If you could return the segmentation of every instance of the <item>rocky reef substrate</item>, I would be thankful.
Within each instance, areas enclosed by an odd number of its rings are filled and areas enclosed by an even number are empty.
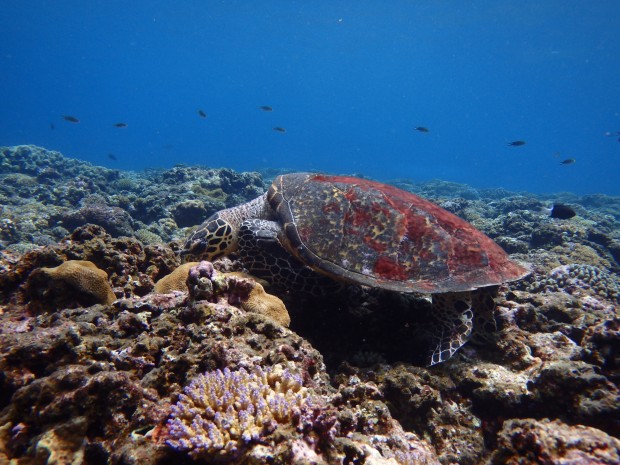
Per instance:
[[[312,464],[615,464],[620,462],[620,407],[618,387],[620,363],[620,199],[606,196],[540,195],[487,190],[438,181],[416,184],[398,180],[393,183],[430,199],[474,224],[519,260],[531,264],[532,275],[500,288],[496,316],[500,331],[483,345],[468,344],[448,362],[429,368],[424,367],[424,322],[430,307],[426,298],[352,287],[330,297],[313,297],[272,290],[246,275],[234,258],[182,267],[176,252],[192,227],[217,210],[244,202],[263,193],[269,173],[237,173],[232,170],[182,167],[136,174],[97,167],[34,146],[0,147],[0,464],[163,464],[167,463]],[[539,210],[553,202],[569,203],[579,214],[570,220],[554,220]]]

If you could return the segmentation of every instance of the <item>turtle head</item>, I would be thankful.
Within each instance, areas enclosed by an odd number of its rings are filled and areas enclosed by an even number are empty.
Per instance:
[[[239,230],[244,220],[252,218],[268,218],[274,214],[270,208],[267,199],[266,193],[242,205],[222,210],[214,214],[201,224],[185,243],[184,248],[179,254],[183,257],[190,256],[198,260],[213,260],[233,252],[238,249],[239,235]]]
[[[237,233],[237,229],[231,222],[226,220],[218,212],[209,218],[189,237],[180,253],[181,257],[190,256],[200,260],[206,260],[211,261],[215,259],[228,254],[236,250],[238,242]]]

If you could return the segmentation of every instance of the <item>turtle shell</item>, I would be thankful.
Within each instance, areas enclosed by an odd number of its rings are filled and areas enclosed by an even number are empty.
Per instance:
[[[282,224],[283,231],[282,244],[299,260],[316,270],[335,278],[370,286],[403,292],[437,293],[466,291],[519,279],[528,274],[528,270],[510,260],[505,252],[495,242],[464,220],[434,204],[413,194],[389,185],[353,177],[303,173],[279,175],[270,186],[267,198]]]

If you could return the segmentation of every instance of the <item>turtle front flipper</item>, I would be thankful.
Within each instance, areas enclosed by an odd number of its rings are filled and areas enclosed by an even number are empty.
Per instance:
[[[279,222],[261,219],[248,219],[241,224],[238,234],[238,245],[237,254],[252,275],[264,279],[276,287],[282,290],[301,292],[314,295],[326,295],[336,292],[342,288],[341,284],[316,272],[311,268],[298,261],[281,243],[280,238],[283,232]]]
[[[434,327],[431,335],[433,340],[431,350],[427,360],[427,366],[431,366],[447,360],[461,347],[468,341],[472,333],[473,325],[472,297],[470,292],[458,292],[460,293],[437,294],[433,294],[433,311]]]

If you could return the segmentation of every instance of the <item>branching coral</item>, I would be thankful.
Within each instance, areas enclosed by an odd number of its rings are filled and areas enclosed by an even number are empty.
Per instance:
[[[172,408],[172,414],[167,424],[167,437],[166,444],[174,448],[188,452],[193,458],[226,459],[238,456],[251,444],[257,442],[260,438],[273,432],[278,427],[299,425],[304,407],[309,398],[308,392],[302,385],[302,378],[279,366],[266,368],[255,367],[251,372],[243,369],[233,372],[227,368],[206,373],[197,377],[185,388],[178,401]]]

